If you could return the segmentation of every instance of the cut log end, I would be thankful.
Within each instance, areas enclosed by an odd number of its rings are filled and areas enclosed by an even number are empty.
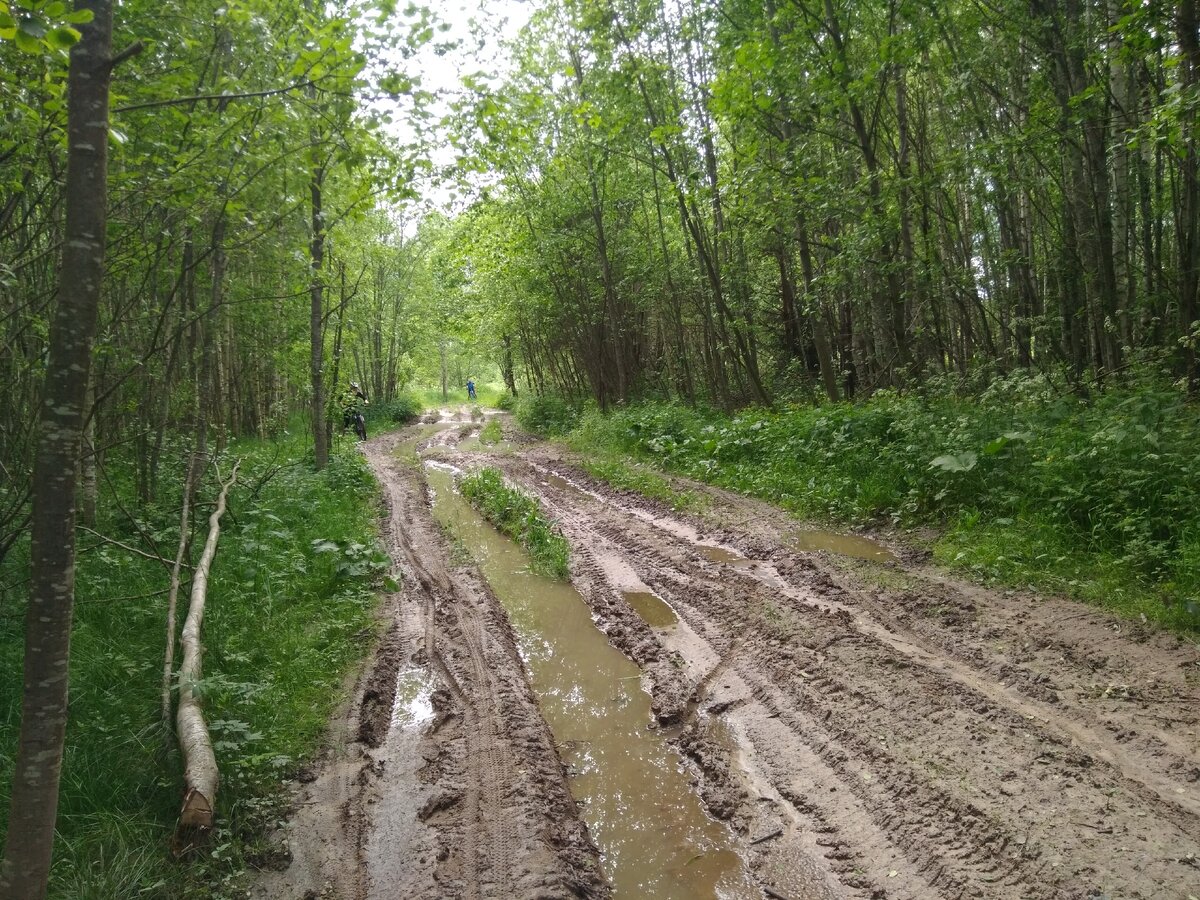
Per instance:
[[[210,800],[200,791],[193,788],[187,791],[182,804],[178,822],[171,842],[173,855],[177,858],[182,858],[205,846],[212,831],[214,820],[214,812]]]

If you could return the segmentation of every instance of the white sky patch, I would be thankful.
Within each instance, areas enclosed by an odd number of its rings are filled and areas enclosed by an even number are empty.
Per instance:
[[[411,119],[412,101],[407,98],[391,99],[384,97],[369,102],[379,113],[391,113],[392,120],[385,130],[403,146],[421,142],[436,171],[455,163],[455,152],[446,139],[445,130],[437,123],[451,112],[450,103],[465,90],[461,80],[463,76],[483,72],[492,80],[503,77],[513,68],[506,46],[529,20],[536,5],[528,0],[451,0],[438,7],[431,7],[438,24],[448,24],[449,30],[436,32],[435,37],[407,59],[395,58],[389,61],[392,69],[417,82],[417,87],[436,96],[430,108],[431,117],[420,130]],[[453,185],[431,177],[418,186],[422,197],[419,207],[450,211],[456,204]]]

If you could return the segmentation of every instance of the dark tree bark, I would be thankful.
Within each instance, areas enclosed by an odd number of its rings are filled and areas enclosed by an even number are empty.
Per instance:
[[[82,38],[71,50],[68,83],[66,221],[57,302],[50,333],[49,355],[34,470],[30,596],[26,621],[22,716],[4,858],[0,876],[0,897],[10,900],[40,900],[46,896],[52,855],[67,715],[69,653],[74,589],[76,479],[104,266],[107,190],[108,107],[111,66],[112,3],[108,0],[79,0],[75,8],[92,10],[95,18],[81,28]]]

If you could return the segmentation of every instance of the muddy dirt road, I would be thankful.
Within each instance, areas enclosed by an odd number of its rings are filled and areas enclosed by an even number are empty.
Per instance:
[[[403,588],[385,606],[385,636],[336,724],[327,757],[300,791],[288,834],[293,864],[256,884],[258,896],[364,898],[607,897],[633,897],[1178,898],[1200,897],[1200,653],[1195,646],[1072,602],[964,586],[911,556],[859,540],[839,547],[864,559],[808,550],[835,539],[796,533],[796,524],[769,506],[689,483],[705,500],[702,513],[682,515],[590,479],[561,448],[520,438],[489,448],[473,437],[482,423],[450,409],[439,419],[370,441],[365,449],[388,498],[387,535]],[[555,628],[528,623],[516,605],[522,589],[504,581],[470,532],[444,527],[448,472],[491,464],[539,501],[570,542],[572,584],[591,613],[572,632],[598,626],[635,667],[600,689],[616,707],[638,683],[649,694],[645,726],[661,739],[664,766],[683,773],[680,792],[694,791],[722,845],[680,849],[688,872],[712,858],[733,859],[707,888],[672,877],[641,892],[611,870],[624,864],[610,836],[611,813],[580,773],[591,764],[552,709],[556,692],[536,659],[579,645],[556,643]],[[616,797],[616,809],[636,823],[652,804],[629,795]],[[431,464],[443,486],[430,491]]]

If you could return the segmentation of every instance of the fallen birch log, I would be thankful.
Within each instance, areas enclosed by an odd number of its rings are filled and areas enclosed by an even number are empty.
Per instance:
[[[162,719],[164,730],[169,736],[169,726],[171,706],[171,696],[170,683],[173,672],[176,635],[177,599],[181,583],[181,571],[190,540],[189,525],[190,504],[197,472],[198,454],[194,452],[189,455],[189,460],[183,495],[180,522],[180,535],[174,564],[171,571],[167,615],[166,644],[161,692]]]
[[[193,576],[188,613],[181,636],[182,660],[179,671],[179,699],[176,717],[177,733],[184,764],[184,796],[174,842],[176,855],[182,855],[202,841],[212,828],[219,775],[212,743],[195,688],[202,676],[201,628],[205,607],[207,583],[220,532],[220,519],[225,511],[228,492],[236,479],[239,461],[222,487],[216,507],[210,516],[207,540]]]

